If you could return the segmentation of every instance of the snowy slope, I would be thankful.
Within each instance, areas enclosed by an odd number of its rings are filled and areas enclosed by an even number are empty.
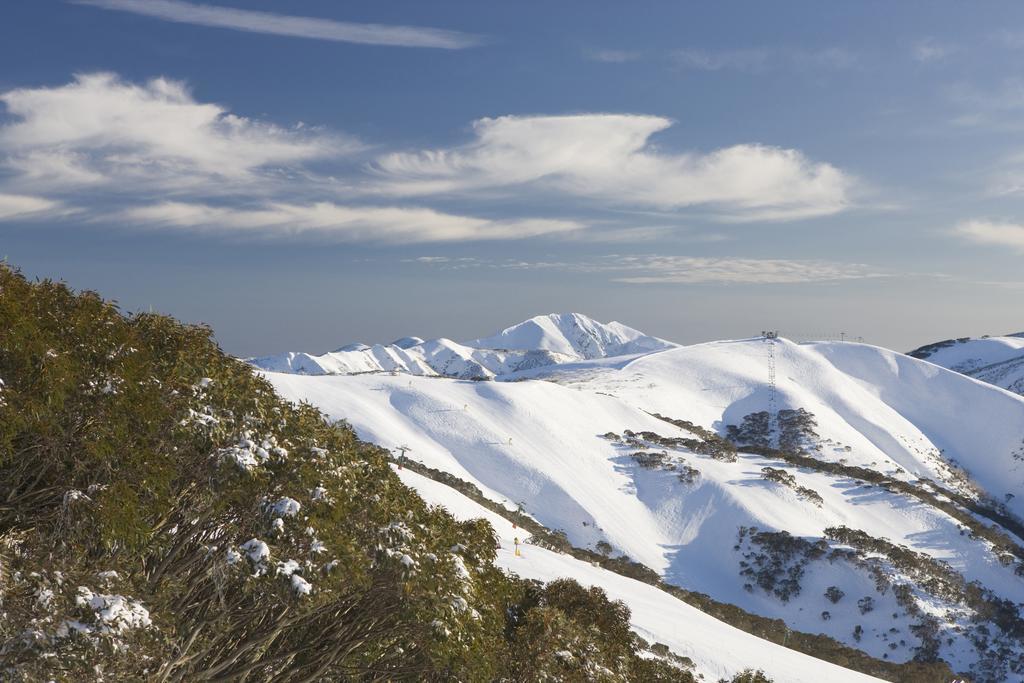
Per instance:
[[[603,324],[578,314],[554,314],[532,318],[491,337],[461,344],[445,338],[428,341],[415,337],[405,337],[387,345],[350,344],[335,351],[318,356],[296,352],[247,360],[262,370],[314,375],[395,372],[427,376],[438,375],[464,379],[489,378],[535,368],[578,360],[630,354],[639,354],[671,347],[671,343],[647,335],[616,322]]]
[[[923,361],[879,347],[850,343],[797,344],[780,339],[774,346],[778,408],[805,408],[816,416],[820,436],[837,442],[821,451],[822,458],[871,467],[907,479],[926,477],[954,485],[947,463],[956,459],[995,500],[1024,489],[1024,461],[1018,458],[1024,439],[1024,400]],[[528,373],[582,389],[611,393],[633,406],[718,429],[740,422],[744,415],[768,408],[768,344],[757,339],[709,343],[677,348],[635,359],[620,368],[601,363],[553,368]],[[1014,512],[1024,517],[1024,495],[1009,504]]]
[[[841,556],[844,543],[822,541],[828,528],[847,527],[947,564],[952,573],[990,589],[994,597],[1024,604],[1021,564],[964,529],[958,519],[912,495],[893,492],[843,476],[742,452],[733,463],[663,439],[695,437],[695,433],[651,416],[655,412],[719,431],[769,407],[768,363],[776,368],[776,409],[808,410],[817,422],[803,447],[820,461],[863,467],[918,486],[922,477],[969,496],[980,495],[1002,502],[1007,493],[1024,491],[1024,398],[918,359],[867,345],[847,343],[796,344],[755,339],[675,347],[640,355],[575,360],[507,374],[498,382],[474,382],[432,377],[377,375],[318,376],[266,373],[284,397],[312,402],[331,416],[348,419],[362,437],[392,449],[406,446],[409,457],[476,484],[491,499],[520,505],[548,528],[564,530],[574,545],[593,547],[601,540],[662,574],[668,581],[764,616],[784,619],[792,629],[828,635],[879,658],[907,662],[924,643],[917,630],[929,614],[939,621],[937,652],[959,671],[980,671],[977,680],[1024,680],[1009,670],[999,646],[1024,657],[1024,644],[996,635],[979,650],[976,611],[934,587],[936,583],[873,552]],[[741,529],[753,527],[764,532],[784,531],[806,541],[795,557],[772,557],[767,538]],[[799,556],[814,542],[824,543],[832,559]],[[913,591],[912,609],[888,587],[906,583]],[[797,591],[777,591],[791,569],[799,578]],[[1006,500],[1010,512],[1024,517],[1024,495]],[[765,480],[764,467],[774,468],[782,482]],[[870,598],[870,610],[857,603]]]
[[[501,542],[497,560],[498,565],[525,578],[549,581],[563,577],[572,577],[584,585],[602,586],[611,598],[624,601],[631,608],[633,629],[648,642],[663,642],[676,653],[693,659],[696,673],[703,674],[707,682],[729,677],[748,667],[762,670],[778,683],[862,682],[877,680],[779,646],[755,637],[721,622],[652,586],[608,571],[565,555],[527,544],[518,558],[514,553],[514,538],[527,541],[529,535],[505,519],[450,488],[405,469],[397,472],[405,484],[413,488],[429,503],[442,506],[459,519],[484,518],[492,524]]]
[[[1020,334],[996,337],[966,338],[941,342],[925,346],[910,352],[909,355],[917,357],[1019,394],[1024,394],[1024,332]]]
[[[968,372],[984,366],[1005,361],[1024,354],[1024,333],[1014,335],[991,337],[953,339],[924,346],[907,354],[959,372]]]
[[[1017,394],[1024,395],[1024,352],[1020,356],[996,363],[981,367],[966,374],[977,379],[1000,387]]]

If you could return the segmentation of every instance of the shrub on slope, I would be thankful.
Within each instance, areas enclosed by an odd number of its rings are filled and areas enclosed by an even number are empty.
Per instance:
[[[458,522],[441,509],[429,507],[394,476],[382,450],[360,442],[346,426],[328,424],[314,408],[287,404],[247,366],[222,354],[207,329],[153,314],[126,316],[92,292],[76,294],[60,283],[29,281],[0,265],[0,630],[0,677],[6,680],[317,681],[355,678],[370,680],[532,680],[523,666],[560,680],[692,680],[688,674],[658,660],[642,659],[624,606],[566,580],[544,588],[506,576],[493,565],[495,536],[484,521]]]

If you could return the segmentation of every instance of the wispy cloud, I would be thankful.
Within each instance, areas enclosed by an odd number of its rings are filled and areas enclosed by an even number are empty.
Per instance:
[[[173,22],[292,37],[385,46],[420,48],[462,49],[475,46],[483,42],[479,36],[448,30],[422,27],[345,22],[322,18],[296,16],[183,2],[179,0],[70,0],[76,4],[133,13]]]
[[[817,260],[762,259],[740,258],[677,257],[654,256],[629,260],[641,273],[616,277],[616,281],[635,284],[657,284],[668,283],[685,284],[708,283],[787,284],[849,280],[884,276],[881,272],[862,264],[848,264]]]
[[[671,120],[655,116],[610,114],[586,114],[567,116],[508,116],[474,122],[475,140],[455,148],[380,156],[373,169],[380,178],[379,192],[395,195],[424,195],[471,192],[485,188],[511,188],[528,184],[534,189],[560,192],[614,205],[646,206],[671,209],[703,205],[725,220],[787,220],[832,214],[846,209],[853,178],[830,164],[812,161],[796,150],[753,144],[736,145],[705,153],[666,154],[651,146],[649,137],[673,125]]]
[[[487,269],[520,270],[543,270],[603,274],[612,281],[630,284],[791,284],[838,281],[882,277],[889,275],[867,265],[815,260],[762,259],[750,258],[612,254],[594,259],[575,261],[550,261],[507,259],[486,259],[471,257],[424,256],[406,261],[448,270]]]
[[[768,66],[773,53],[765,49],[750,49],[719,51],[713,51],[691,48],[684,48],[672,51],[671,56],[675,64],[681,68],[710,71],[731,70],[750,72],[764,71]]]
[[[952,230],[953,234],[968,241],[983,245],[1005,247],[1024,253],[1024,225],[1015,223],[976,219],[960,223]]]
[[[916,41],[911,48],[911,55],[914,60],[921,63],[930,63],[942,61],[948,58],[959,50],[957,46],[947,43],[942,42],[934,38],[929,37]]]
[[[795,68],[805,70],[830,69],[847,69],[856,66],[859,61],[859,55],[845,48],[833,47],[816,50],[770,47],[760,47],[729,50],[710,50],[698,48],[681,48],[671,52],[670,57],[676,66],[683,69],[709,71],[718,71],[727,70],[751,73],[756,73],[785,68]]]
[[[583,225],[575,221],[536,219],[486,219],[445,213],[426,208],[361,206],[345,206],[327,202],[307,204],[272,203],[249,209],[184,202],[163,202],[156,204],[129,208],[121,211],[115,217],[118,223],[131,226],[179,229],[217,233],[250,235],[278,238],[309,236],[329,241],[397,242],[406,243],[520,239],[583,229]]]
[[[72,210],[59,201],[43,197],[30,195],[20,195],[0,193],[0,221],[16,219],[38,219],[51,217],[68,213]]]
[[[638,51],[611,49],[589,49],[584,51],[584,56],[593,61],[608,63],[624,63],[639,60],[643,55]]]
[[[1020,49],[1024,48],[1024,31],[1013,29],[1005,29],[995,32],[992,38],[1003,46],[1010,49]]]
[[[1024,80],[1015,77],[1004,79],[992,88],[981,88],[972,83],[962,82],[951,85],[946,90],[947,98],[961,111],[950,119],[954,125],[967,128],[979,128],[993,130],[1021,130],[1021,113],[1024,108]]]

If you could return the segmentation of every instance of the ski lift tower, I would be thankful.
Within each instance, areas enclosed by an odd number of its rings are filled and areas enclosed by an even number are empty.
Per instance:
[[[762,339],[767,345],[768,384],[769,392],[768,408],[769,432],[771,431],[777,419],[776,384],[775,345],[779,337],[777,330],[762,331]]]

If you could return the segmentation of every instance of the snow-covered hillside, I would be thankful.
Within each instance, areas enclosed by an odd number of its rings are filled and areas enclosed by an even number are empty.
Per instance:
[[[313,402],[331,416],[347,419],[362,436],[478,486],[487,497],[521,507],[547,527],[563,530],[575,546],[595,548],[600,541],[659,572],[669,582],[762,615],[784,619],[792,630],[825,634],[880,659],[903,662],[917,656],[938,656],[980,681],[1024,680],[1024,628],[1019,607],[1024,601],[1024,540],[1005,531],[991,532],[965,504],[993,510],[1010,518],[1024,516],[1024,445],[1024,399],[927,362],[868,345],[845,343],[796,344],[755,339],[666,348],[636,356],[576,358],[501,375],[499,383],[389,374],[321,376],[265,373],[285,397]],[[754,445],[733,454],[721,445],[730,424],[735,439]],[[801,450],[806,460],[793,461],[762,447],[781,443],[789,450]],[[758,431],[760,412],[777,418],[769,431]],[[774,403],[768,380],[771,364],[776,376]]]
[[[384,372],[402,372],[416,375],[453,377],[464,379],[483,379],[570,361],[642,353],[668,348],[674,345],[615,322],[602,324],[579,313],[539,316],[504,330],[494,336],[460,344],[445,338],[428,341],[415,337],[406,337],[386,345],[349,344],[335,351],[318,356],[297,352],[252,359],[247,361],[264,370],[312,375]]]
[[[924,346],[908,353],[910,355],[967,375],[1019,394],[1024,394],[1024,332],[1012,335],[991,337],[953,339]]]

